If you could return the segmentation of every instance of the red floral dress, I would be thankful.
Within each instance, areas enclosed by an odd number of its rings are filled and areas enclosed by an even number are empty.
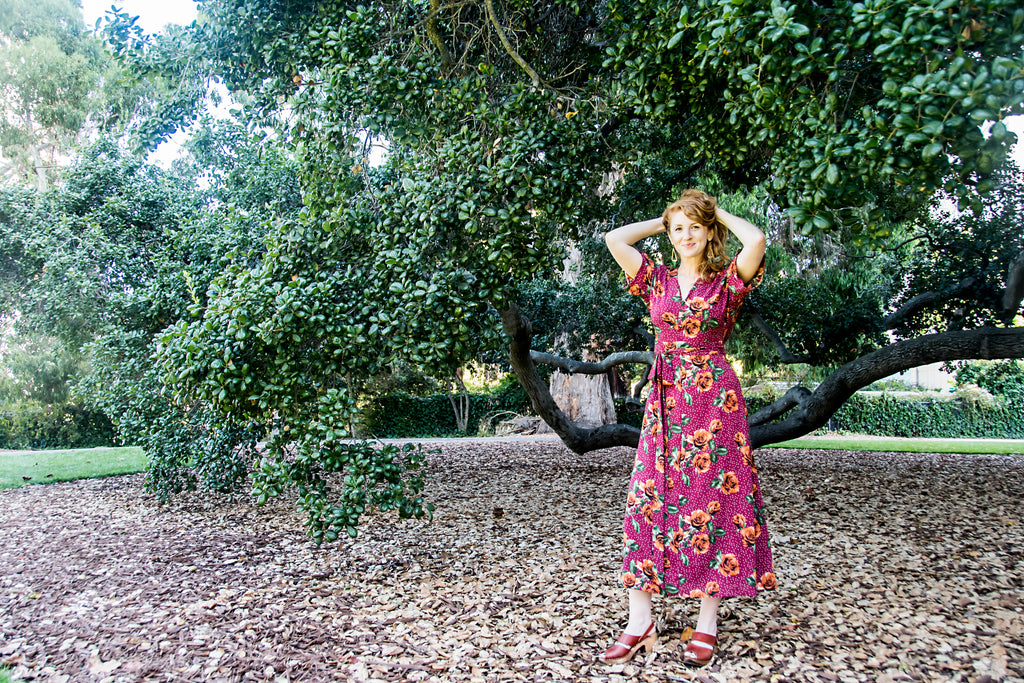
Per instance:
[[[651,389],[646,402],[639,445],[629,486],[624,524],[622,585],[654,593],[681,594],[696,597],[753,595],[776,587],[765,513],[749,437],[746,410],[739,381],[725,356],[723,346],[732,329],[742,300],[763,277],[763,267],[748,285],[737,275],[735,259],[710,282],[698,281],[684,299],[680,292],[676,270],[655,264],[643,253],[643,265],[626,287],[648,305],[657,334],[655,363],[650,373]]]

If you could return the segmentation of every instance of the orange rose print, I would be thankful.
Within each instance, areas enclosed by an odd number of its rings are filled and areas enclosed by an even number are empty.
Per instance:
[[[734,472],[729,472],[724,475],[719,488],[724,494],[731,494],[739,491],[739,482],[738,478]]]
[[[672,326],[674,328],[678,327],[678,321],[675,315],[667,311],[662,314],[662,321],[668,325]]]
[[[647,524],[653,524],[653,515],[655,511],[653,504],[649,503],[644,505],[642,509],[642,513]]]
[[[694,589],[689,592],[689,597],[694,598],[700,598],[707,597],[706,593],[699,589]]]
[[[704,449],[707,445],[712,437],[711,432],[703,429],[699,429],[695,431],[690,439],[695,447],[699,449]]]
[[[716,434],[723,429],[723,424],[721,420],[715,418],[710,424],[709,429],[713,434]]]
[[[700,392],[705,392],[712,388],[714,384],[713,376],[711,372],[706,371],[697,374],[694,383]]]
[[[695,510],[689,517],[689,523],[696,529],[703,529],[711,519],[710,515],[702,510]]]
[[[665,537],[663,533],[659,532],[653,536],[653,547],[659,551],[664,551],[664,545]]]
[[[668,491],[669,491],[673,490],[674,486],[674,480],[671,478],[667,478],[666,481],[666,487]]]
[[[710,581],[706,583],[704,591],[708,596],[713,597],[720,592],[720,587],[718,583],[714,581]]]
[[[628,292],[632,295],[640,295],[642,291],[640,283],[630,285]]]
[[[696,337],[700,330],[701,325],[699,320],[688,316],[678,328],[689,338]]]
[[[627,496],[627,505],[631,507],[637,504],[638,500],[634,492],[630,491]]]
[[[675,408],[676,404],[676,400],[674,396],[667,396],[665,399],[665,403],[666,409],[671,411]]]
[[[709,354],[697,354],[689,356],[689,360],[694,366],[698,366],[700,367],[706,365],[710,358]]]
[[[707,553],[710,548],[710,542],[708,534],[698,534],[691,538],[690,543],[690,547],[699,555]]]
[[[771,572],[767,572],[759,577],[758,585],[765,590],[775,590],[777,587],[777,580],[775,574]]]
[[[670,557],[666,556],[664,558],[663,566],[665,570],[669,570],[671,566],[671,562]]]
[[[655,466],[657,471],[661,473],[665,473],[665,459],[664,455],[659,455],[656,457]]]
[[[653,479],[649,479],[644,483],[643,490],[644,494],[650,497],[655,495],[656,491],[656,485]]]
[[[753,524],[755,531],[755,538],[759,538],[762,533],[762,528],[761,524],[755,521],[754,526]]]
[[[652,296],[659,297],[664,296],[665,292],[665,289],[663,285],[660,281],[656,281],[652,287]]]
[[[700,297],[693,297],[687,302],[690,309],[695,312],[700,312],[705,310],[709,308],[709,304],[704,298]]]
[[[742,514],[736,514],[733,518],[733,522],[737,528],[741,528],[746,526],[746,517]]]
[[[739,407],[739,403],[737,395],[734,390],[727,390],[723,396],[722,407],[725,412],[730,413],[737,411]]]
[[[755,540],[757,536],[755,528],[750,526],[740,529],[739,531],[742,538],[743,545],[746,547],[753,547],[755,544]]]
[[[731,553],[727,553],[723,555],[718,567],[718,571],[724,576],[730,577],[738,575],[740,568],[739,563],[735,555]]]
[[[707,512],[713,515],[720,511],[721,507],[719,501],[711,501],[707,506]]]
[[[744,464],[750,468],[752,472],[757,473],[757,469],[755,461],[753,457],[752,452],[748,446],[746,446],[740,449],[743,456],[743,460]]]
[[[636,577],[633,573],[627,572],[622,575],[622,582],[625,588],[631,588],[637,585],[638,581]]]
[[[710,468],[711,464],[710,455],[705,452],[700,452],[695,455],[693,459],[693,465],[696,472],[701,473],[707,472]]]
[[[651,582],[649,581],[644,584],[642,588],[643,592],[654,593],[660,593],[660,584],[657,582]]]
[[[641,565],[641,568],[644,574],[645,575],[650,578],[656,578],[657,572],[655,567],[653,561],[648,559],[643,561]]]
[[[737,446],[742,447],[746,446],[748,442],[746,435],[741,432],[737,432],[734,438]]]

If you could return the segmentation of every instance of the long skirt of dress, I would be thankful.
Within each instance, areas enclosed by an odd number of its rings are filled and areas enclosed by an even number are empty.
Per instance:
[[[689,352],[662,348],[651,373],[652,389],[647,399],[643,427],[628,492],[623,541],[623,585],[653,593],[682,594],[695,597],[752,595],[776,587],[763,504],[749,438],[744,402],[737,377],[721,352]]]

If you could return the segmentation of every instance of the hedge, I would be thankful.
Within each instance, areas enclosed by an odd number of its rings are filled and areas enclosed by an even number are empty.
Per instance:
[[[1001,398],[986,404],[954,399],[898,397],[884,394],[878,396],[855,394],[833,415],[828,424],[828,430],[882,436],[931,438],[1024,438],[1024,402]],[[770,402],[770,397],[752,396],[747,399],[748,412],[752,413]]]
[[[1024,402],[1001,398],[987,404],[955,399],[897,397],[885,394],[878,396],[855,394],[837,411],[828,424],[829,430],[884,436],[932,438],[1003,438],[1024,439]],[[363,423],[369,435],[384,438],[414,438],[458,435],[454,414],[447,395],[416,397],[405,394],[389,394],[374,398],[363,412]],[[524,394],[512,400],[501,400],[493,394],[470,394],[470,413],[467,435],[476,435],[480,421],[486,415],[506,410],[523,414],[530,410]],[[615,405],[618,422],[640,428],[643,411],[627,409],[623,398],[616,398]],[[770,401],[772,397],[753,395],[747,398],[748,413],[752,413]]]
[[[33,403],[23,403],[0,407],[0,449],[70,449],[120,445],[116,429],[108,417],[102,412],[84,409],[74,405],[57,406],[41,405]]]

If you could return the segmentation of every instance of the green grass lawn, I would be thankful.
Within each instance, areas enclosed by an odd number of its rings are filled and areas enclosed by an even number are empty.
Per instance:
[[[796,448],[838,450],[887,451],[902,452],[935,453],[995,454],[1024,454],[1024,440],[992,439],[940,439],[918,438],[880,437],[856,434],[843,435],[830,435],[806,437],[770,445],[764,448]]]
[[[40,451],[23,451],[12,453],[0,453],[0,488],[13,488],[25,485],[135,473],[145,470],[146,460],[140,447],[125,448],[104,448]]]

